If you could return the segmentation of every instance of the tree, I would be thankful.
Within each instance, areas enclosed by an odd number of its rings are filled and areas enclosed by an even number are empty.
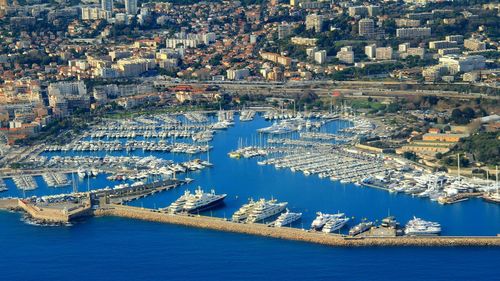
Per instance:
[[[403,153],[403,157],[407,159],[412,161],[416,161],[417,159],[417,157],[415,153],[413,152],[407,151]]]

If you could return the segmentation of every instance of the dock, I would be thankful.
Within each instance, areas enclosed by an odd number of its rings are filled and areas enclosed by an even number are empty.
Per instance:
[[[414,237],[377,237],[355,238],[334,234],[328,234],[320,232],[309,231],[296,228],[281,228],[269,227],[263,224],[248,224],[231,222],[222,218],[217,218],[204,216],[184,215],[162,213],[157,210],[121,205],[110,204],[101,207],[93,213],[98,216],[112,216],[185,226],[190,227],[245,234],[266,237],[296,241],[318,244],[336,247],[370,247],[374,246],[387,247],[412,246],[427,247],[455,247],[459,246],[476,247],[500,247],[500,236],[484,236],[478,237],[456,236]]]

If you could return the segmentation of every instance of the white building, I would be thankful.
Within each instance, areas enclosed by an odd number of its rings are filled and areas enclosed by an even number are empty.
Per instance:
[[[322,50],[320,51],[316,51],[314,54],[314,60],[319,64],[324,64],[326,62],[327,56],[326,50]]]
[[[354,63],[354,53],[352,50],[352,46],[345,46],[347,47],[342,47],[340,51],[338,52],[336,56],[339,60],[340,61],[345,63],[352,64]]]
[[[416,38],[427,37],[431,35],[431,28],[400,28],[396,29],[396,36],[399,38]]]
[[[137,0],[125,0],[125,8],[126,14],[131,15],[136,15],[138,11],[137,2]]]
[[[469,56],[447,55],[439,58],[439,64],[447,68],[448,72],[451,74],[455,74],[459,72],[468,72],[474,70],[483,69],[485,66],[485,57],[478,55]]]
[[[241,69],[231,69],[227,70],[227,79],[230,80],[242,80],[249,76],[250,74],[250,73],[249,69],[245,68]]]

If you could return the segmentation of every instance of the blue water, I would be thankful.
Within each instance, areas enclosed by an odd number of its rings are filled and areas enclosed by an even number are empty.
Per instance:
[[[326,280],[386,280],[391,278],[401,280],[496,280],[500,280],[494,269],[500,261],[500,249],[485,248],[334,248],[310,244],[189,228],[116,218],[93,218],[76,223],[70,227],[41,227],[20,223],[20,215],[3,212],[0,216],[0,240],[2,244],[0,258],[0,280],[125,280],[287,280]],[[206,189],[215,188],[218,193],[228,193],[225,206],[206,214],[227,218],[249,198],[272,197],[289,202],[290,210],[304,212],[304,218],[294,226],[308,228],[316,211],[331,212],[341,211],[354,218],[351,225],[363,218],[374,220],[384,218],[389,211],[403,224],[413,215],[443,223],[443,235],[495,235],[500,232],[500,206],[477,200],[471,200],[453,205],[443,206],[425,199],[415,198],[405,195],[394,195],[381,190],[345,185],[316,177],[256,164],[257,159],[229,159],[227,152],[237,147],[239,138],[247,138],[247,143],[259,141],[257,136],[249,135],[270,123],[258,118],[255,122],[237,123],[235,127],[216,133],[210,158],[216,167],[187,175],[195,180],[192,184],[131,203],[132,205],[148,207],[165,207],[174,200],[187,188],[192,190],[199,185]],[[29,193],[38,195],[68,192],[72,187],[60,189],[48,188],[39,177],[39,189]],[[151,153],[156,156],[179,161],[194,157],[183,154]],[[90,181],[91,188],[100,188],[112,184],[103,175]],[[8,181],[10,190],[1,196],[20,196],[19,191]],[[340,124],[333,123],[328,126],[328,131],[335,131]],[[79,184],[80,191],[87,189],[87,181]],[[140,155],[143,151],[135,151],[132,155]],[[79,155],[96,155],[92,153],[79,153]]]

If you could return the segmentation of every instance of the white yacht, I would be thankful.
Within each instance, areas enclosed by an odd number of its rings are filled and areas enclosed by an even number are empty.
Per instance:
[[[311,225],[311,228],[315,230],[321,230],[329,220],[335,218],[344,216],[344,214],[343,213],[335,214],[324,214],[320,212],[317,212],[317,216]]]
[[[247,221],[253,223],[265,220],[265,219],[278,214],[282,212],[286,207],[288,203],[287,202],[279,203],[274,199],[267,201],[265,199],[261,199],[257,202],[257,206],[252,210],[248,216]]]
[[[3,179],[0,178],[0,192],[8,191],[8,188],[6,184]]]
[[[191,196],[191,194],[189,190],[186,190],[184,194],[175,201],[168,207],[167,208],[168,212],[173,213],[181,212],[186,202]]]
[[[363,221],[349,230],[349,235],[354,236],[362,233],[366,231],[367,231],[373,227],[374,223],[370,221]]]
[[[187,212],[193,212],[206,210],[222,202],[228,194],[215,194],[215,191],[212,189],[210,193],[206,193],[199,187],[195,192],[195,194],[190,196],[187,200],[182,209]]]
[[[289,212],[288,208],[286,211],[287,212],[282,213],[276,220],[272,225],[273,225],[276,227],[282,227],[290,224],[300,219],[302,215],[302,213],[297,213]]]
[[[350,219],[344,215],[342,214],[343,215],[339,216],[329,219],[322,229],[323,232],[328,233],[332,233],[343,228]]]
[[[243,206],[234,213],[232,217],[232,221],[237,222],[241,222],[246,220],[251,211],[255,208],[257,203],[251,199],[250,199],[248,203],[243,205]]]
[[[410,236],[433,235],[439,235],[441,231],[441,226],[439,223],[435,222],[426,221],[416,217],[415,217],[407,223],[405,229],[405,234]]]

